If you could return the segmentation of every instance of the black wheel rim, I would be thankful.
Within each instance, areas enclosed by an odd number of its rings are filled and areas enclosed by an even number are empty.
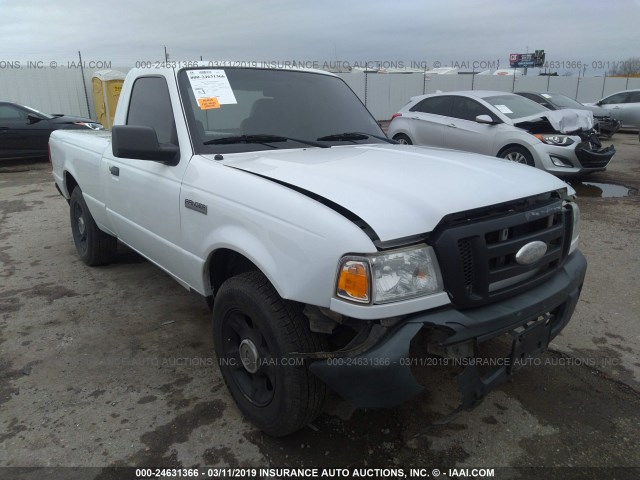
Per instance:
[[[86,220],[84,215],[84,211],[80,205],[75,201],[73,208],[73,231],[75,239],[76,244],[82,255],[87,251],[87,229]]]
[[[224,354],[223,365],[227,368],[234,383],[249,402],[259,407],[263,407],[269,404],[273,398],[276,384],[274,358],[264,335],[255,325],[252,319],[239,309],[234,309],[227,312],[223,320],[222,334]]]

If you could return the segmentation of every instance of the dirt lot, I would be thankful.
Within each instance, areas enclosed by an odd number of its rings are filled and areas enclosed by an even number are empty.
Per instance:
[[[0,168],[0,465],[17,467],[56,466],[148,466],[367,467],[414,466],[444,470],[456,467],[518,467],[503,473],[514,479],[529,472],[524,467],[640,467],[638,436],[640,421],[640,312],[638,280],[640,269],[640,147],[637,134],[617,134],[614,139],[618,153],[608,171],[582,179],[586,182],[622,185],[632,190],[627,198],[600,197],[617,191],[612,187],[577,184],[583,221],[581,247],[590,263],[582,298],[571,323],[542,358],[541,365],[526,367],[513,381],[494,392],[476,409],[449,416],[451,401],[446,389],[435,388],[395,410],[360,411],[333,397],[326,411],[313,425],[285,439],[274,439],[264,436],[243,420],[228,394],[213,359],[209,312],[203,301],[187,292],[159,269],[122,247],[116,264],[92,269],[78,261],[71,237],[67,204],[54,188],[48,164]],[[538,477],[571,478],[578,470],[548,469]],[[604,478],[637,478],[639,470],[618,470]],[[91,477],[109,473],[96,470]]]

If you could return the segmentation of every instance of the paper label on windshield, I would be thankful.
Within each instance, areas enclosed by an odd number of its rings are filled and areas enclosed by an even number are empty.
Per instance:
[[[224,70],[214,69],[207,69],[205,70],[188,70],[187,73],[196,101],[202,110],[216,108],[220,108],[220,105],[229,104],[237,104],[236,99]]]
[[[545,98],[550,99],[551,97],[550,95],[543,93],[540,95],[543,96]]]
[[[211,98],[202,98],[197,100],[199,106],[201,110],[204,110],[220,108],[220,104],[217,98],[213,97]]]
[[[496,108],[501,112],[505,114],[509,114],[514,113],[505,105],[495,105]]]

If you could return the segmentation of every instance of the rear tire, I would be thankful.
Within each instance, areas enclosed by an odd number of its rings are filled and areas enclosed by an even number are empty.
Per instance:
[[[530,153],[526,148],[514,146],[506,149],[499,154],[499,157],[504,159],[531,166],[531,167],[535,167],[535,163]]]
[[[403,134],[397,134],[392,138],[401,144],[411,145],[413,144],[411,140],[407,135]]]
[[[111,262],[115,256],[117,247],[117,238],[107,234],[99,229],[90,213],[82,194],[80,187],[75,187],[71,195],[70,204],[70,217],[72,233],[77,252],[84,263],[90,266],[94,266],[105,265]]]
[[[264,275],[256,270],[235,276],[225,281],[216,296],[213,313],[214,346],[222,375],[238,407],[246,418],[268,435],[283,436],[298,430],[310,422],[322,412],[327,392],[326,385],[309,372],[307,362],[301,362],[290,355],[295,352],[312,352],[324,350],[324,340],[320,335],[310,331],[308,319],[303,314],[302,305],[282,299]]]

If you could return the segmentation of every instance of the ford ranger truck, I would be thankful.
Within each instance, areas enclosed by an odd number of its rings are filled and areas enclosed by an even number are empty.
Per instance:
[[[235,68],[210,63],[181,69],[131,70],[123,86],[112,131],[55,131],[50,138],[50,152],[56,186],[69,203],[72,236],[80,258],[91,267],[115,261],[118,240],[160,267],[184,287],[205,297],[212,307],[213,341],[221,373],[235,402],[245,417],[269,435],[284,436],[310,423],[321,411],[329,388],[360,407],[393,407],[424,390],[411,372],[411,345],[424,344],[427,353],[449,359],[472,360],[483,346],[494,339],[508,339],[504,363],[485,373],[470,361],[455,379],[464,406],[470,406],[512,375],[516,363],[540,353],[567,324],[577,304],[587,265],[577,247],[579,213],[572,188],[552,175],[513,162],[465,152],[397,144],[387,138],[369,112],[342,79],[327,72],[301,69]]]

